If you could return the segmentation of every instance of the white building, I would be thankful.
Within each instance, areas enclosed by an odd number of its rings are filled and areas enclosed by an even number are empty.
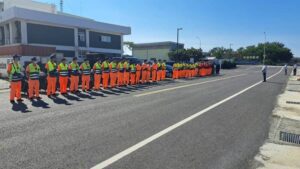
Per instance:
[[[15,48],[26,48],[34,46],[35,48],[53,50],[54,47],[56,52],[61,53],[69,57],[77,56],[86,52],[101,53],[111,56],[120,56],[123,52],[123,36],[131,34],[131,28],[129,27],[122,26],[99,22],[94,20],[59,12],[56,9],[55,5],[37,2],[30,0],[3,0],[0,4],[0,56],[6,55],[5,50],[11,49],[13,45]],[[22,49],[19,54],[25,53]]]

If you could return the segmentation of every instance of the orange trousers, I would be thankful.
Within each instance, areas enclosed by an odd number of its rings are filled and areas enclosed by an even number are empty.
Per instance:
[[[109,77],[109,73],[104,73],[102,75],[103,83],[103,87],[105,90],[108,86]]]
[[[10,89],[11,87],[10,94],[10,99],[11,101],[15,99],[16,96],[17,99],[21,99],[21,90],[22,82],[20,81],[18,82],[10,82]]]
[[[76,76],[72,75],[70,81],[70,91],[73,92],[78,91],[79,77],[80,76]]]
[[[66,94],[67,92],[68,81],[68,77],[61,76],[59,77],[60,91],[61,94]]]
[[[206,76],[206,69],[205,68],[201,68],[200,71],[200,76],[203,76],[201,77]]]
[[[122,86],[124,83],[124,74],[125,73],[121,72],[116,73],[118,74],[118,86]]]
[[[166,78],[166,70],[162,70],[161,80],[165,80]]]
[[[125,85],[129,85],[129,72],[124,72],[124,83]]]
[[[56,93],[56,88],[57,78],[56,77],[52,77],[48,76],[47,79],[47,94],[48,96]]]
[[[178,79],[178,70],[173,70],[173,73],[172,78],[174,79]]]
[[[101,74],[94,74],[94,90],[100,90],[101,78]]]
[[[34,94],[36,97],[39,97],[40,84],[39,80],[33,80],[29,79],[28,84],[28,95],[29,99],[33,98]]]
[[[147,79],[147,71],[142,71],[142,84],[146,83]]]
[[[90,88],[90,75],[82,75],[82,85],[81,83],[82,87],[82,90],[89,90]]]
[[[117,72],[111,72],[110,75],[110,87],[113,88],[116,86],[117,74]]]
[[[159,70],[157,72],[157,81],[161,81],[161,78],[162,72],[163,71]]]
[[[131,85],[135,85],[136,79],[136,73],[130,73],[130,83]]]
[[[157,77],[156,79],[157,75],[157,71],[156,70],[152,70],[152,82],[156,82],[157,81]]]
[[[136,71],[136,84],[139,84],[140,83],[141,73],[139,70],[137,73]]]
[[[150,82],[151,72],[149,71],[147,71],[147,75],[146,80],[148,83]]]

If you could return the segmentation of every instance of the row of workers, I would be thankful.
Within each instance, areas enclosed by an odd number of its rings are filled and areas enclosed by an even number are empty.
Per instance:
[[[203,62],[193,63],[174,63],[173,66],[173,79],[187,78],[199,76],[201,77],[208,76],[213,74],[213,66],[211,63],[202,61]]]
[[[66,96],[69,79],[70,81],[70,92],[75,93],[79,92],[78,88],[79,82],[79,78],[81,77],[83,91],[90,91],[90,80],[92,73],[94,76],[94,90],[100,90],[101,83],[105,90],[108,86],[108,82],[113,89],[116,85],[120,86],[132,84],[131,85],[150,82],[150,75],[151,77],[151,81],[154,82],[165,80],[166,76],[166,66],[165,62],[158,61],[151,64],[145,60],[142,65],[138,64],[130,63],[126,60],[123,60],[117,63],[116,60],[111,60],[111,62],[107,59],[101,62],[100,57],[92,68],[87,59],[79,66],[79,65],[75,56],[69,66],[64,58],[57,66],[56,61],[56,56],[52,55],[47,63],[45,67],[47,71],[47,97],[55,96],[56,98],[57,78],[58,76],[60,87],[60,93]],[[11,83],[10,101],[13,103],[16,96],[17,101],[23,101],[21,98],[21,87],[22,83],[21,66],[19,63],[19,56],[15,55],[13,58],[13,63],[9,64],[7,72],[8,72]],[[37,99],[42,99],[39,95],[40,85],[40,76],[41,70],[37,62],[36,58],[32,58],[32,63],[29,64],[26,69],[26,73],[28,80],[28,96],[30,100]]]

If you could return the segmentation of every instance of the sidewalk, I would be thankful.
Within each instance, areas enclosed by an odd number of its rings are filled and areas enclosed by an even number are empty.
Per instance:
[[[9,82],[5,80],[1,79],[0,80],[0,91],[3,90],[9,89]]]
[[[278,100],[271,119],[271,125],[270,129],[269,136],[266,142],[260,149],[259,153],[255,157],[251,169],[300,169],[300,104],[300,83],[299,76],[290,76],[285,90],[282,94],[278,96]],[[298,75],[300,74],[300,71],[298,70]]]

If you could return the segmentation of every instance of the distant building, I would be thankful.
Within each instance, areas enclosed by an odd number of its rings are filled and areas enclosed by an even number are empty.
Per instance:
[[[131,28],[129,27],[122,26],[99,22],[94,20],[60,12],[56,10],[56,6],[52,4],[42,3],[29,0],[0,0],[0,58],[9,56],[15,54],[19,54],[23,56],[49,56],[51,53],[56,52],[65,57],[83,56],[87,53],[97,53],[113,57],[120,57],[123,53],[123,36],[131,34]]]
[[[145,59],[149,60],[154,58],[158,59],[165,60],[169,61],[168,53],[177,49],[177,44],[176,42],[172,42],[168,41],[166,42],[162,42],[148,43],[144,43],[134,44],[132,51],[132,55],[137,58],[141,59]],[[184,48],[184,44],[179,43],[178,47],[179,49],[183,49]]]

